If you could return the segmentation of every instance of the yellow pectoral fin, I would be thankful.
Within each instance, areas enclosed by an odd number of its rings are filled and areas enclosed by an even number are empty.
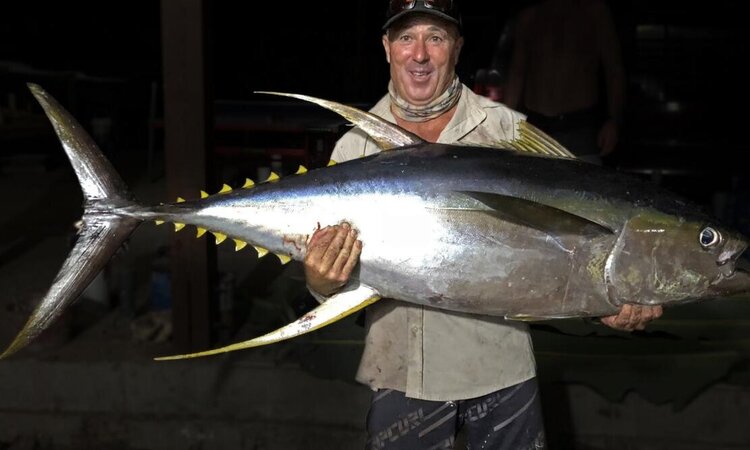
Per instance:
[[[289,339],[316,330],[343,318],[370,305],[380,299],[379,293],[369,286],[361,285],[355,289],[347,290],[336,294],[316,308],[290,324],[262,336],[246,341],[207,351],[188,354],[154,358],[158,361],[184,359],[206,356],[255,347],[274,343]]]

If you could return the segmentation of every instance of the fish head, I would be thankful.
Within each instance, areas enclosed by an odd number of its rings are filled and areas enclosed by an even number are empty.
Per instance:
[[[610,299],[614,304],[633,303],[649,305],[664,305],[729,296],[750,291],[750,276],[741,262],[748,247],[748,239],[740,233],[701,217],[694,218],[649,211],[642,212],[628,220],[610,255],[607,264],[607,286]]]

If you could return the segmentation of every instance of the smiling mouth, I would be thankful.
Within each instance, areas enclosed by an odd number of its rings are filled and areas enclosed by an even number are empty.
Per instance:
[[[418,78],[424,78],[430,75],[432,73],[429,71],[411,71],[409,72],[413,77]]]

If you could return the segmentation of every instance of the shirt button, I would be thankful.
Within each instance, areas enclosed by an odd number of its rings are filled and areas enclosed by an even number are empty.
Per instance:
[[[411,330],[414,334],[418,333],[419,329],[419,327],[415,325],[414,324],[411,328]]]

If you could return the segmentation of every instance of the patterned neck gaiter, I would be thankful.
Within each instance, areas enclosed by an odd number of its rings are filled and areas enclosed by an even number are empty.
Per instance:
[[[388,89],[392,103],[395,107],[391,109],[394,114],[404,120],[412,122],[423,122],[435,118],[451,108],[458,102],[462,91],[462,86],[457,75],[456,75],[447,90],[437,98],[428,104],[417,106],[411,104],[399,96],[396,92],[392,81],[389,80]]]

